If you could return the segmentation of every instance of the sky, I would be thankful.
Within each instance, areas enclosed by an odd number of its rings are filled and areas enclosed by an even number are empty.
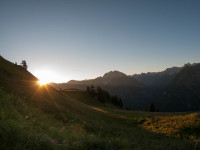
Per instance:
[[[183,66],[186,62],[195,63],[200,62],[200,0],[16,0],[0,0],[0,55],[12,62],[17,62],[19,65],[22,60],[26,60],[28,66],[28,70],[40,79],[45,79],[49,82],[66,82],[73,79],[78,80],[89,79],[98,77],[109,71],[117,70],[125,73],[131,75],[136,73],[161,71],[169,67],[176,66]]]

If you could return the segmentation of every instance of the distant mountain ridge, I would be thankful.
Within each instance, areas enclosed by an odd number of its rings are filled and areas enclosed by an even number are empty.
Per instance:
[[[140,109],[143,104],[142,103],[144,102],[140,101],[139,101],[138,97],[140,97],[141,93],[142,90],[145,86],[138,81],[131,77],[121,72],[117,71],[111,71],[107,73],[105,73],[103,77],[98,77],[94,79],[88,80],[78,81],[72,80],[66,83],[62,83],[58,84],[53,83],[49,84],[57,88],[63,88],[61,89],[70,88],[75,88],[85,90],[87,86],[91,86],[92,85],[96,86],[100,86],[107,91],[112,95],[114,96],[115,95],[121,98],[122,98],[123,102],[125,106],[130,107],[134,105],[134,109]]]
[[[191,74],[196,74],[196,76],[192,78],[196,81],[199,81],[199,73],[195,73],[198,69],[199,63],[193,64],[186,64],[182,67],[177,67],[167,68],[166,70],[159,72],[152,72],[139,74],[135,74],[131,76],[127,76],[127,75],[121,72],[117,71],[112,71],[105,73],[103,77],[98,77],[94,79],[79,81],[72,80],[66,83],[57,84],[53,83],[51,85],[57,88],[75,88],[85,90],[87,86],[92,86],[90,85],[99,86],[108,91],[112,95],[116,95],[122,98],[124,105],[129,108],[139,110],[143,109],[144,107],[148,107],[152,102],[155,103],[159,110],[164,111],[176,111],[176,106],[178,111],[182,111],[187,110],[187,111],[194,110],[199,110],[200,106],[193,108],[193,106],[197,104],[197,101],[193,102],[186,107],[184,105],[180,106],[183,108],[178,108],[179,107],[176,102],[179,98],[181,94],[180,90],[181,88],[187,89],[185,85],[192,85],[190,91],[186,90],[187,97],[195,97],[192,91],[196,91],[198,94],[199,87],[197,86],[199,82],[195,82],[190,79],[193,75]],[[174,96],[164,95],[169,92],[172,88],[173,90]],[[190,73],[186,73],[187,68],[190,68],[188,69]],[[167,108],[170,107],[167,103],[171,103],[171,108]],[[195,67],[197,69],[191,69]],[[182,88],[178,86],[183,86]],[[176,86],[175,85],[180,85]]]
[[[123,73],[118,71],[111,71],[109,72],[104,74],[103,77],[98,77],[94,79],[84,80],[81,81],[71,80],[69,82],[65,83],[58,83],[60,84],[51,83],[49,84],[56,86],[58,88],[71,88],[70,85],[76,86],[80,89],[86,89],[87,84],[88,85],[93,85],[91,84],[98,86],[122,86],[137,87],[142,87],[143,85],[139,82]]]
[[[140,110],[144,108],[144,107],[148,107],[160,94],[164,87],[166,87],[170,81],[174,78],[181,69],[181,67],[171,67],[173,68],[169,68],[164,71],[160,72],[148,73],[137,74],[130,76],[118,71],[111,71],[107,73],[104,74],[103,77],[98,77],[94,79],[78,81],[74,80],[72,80],[66,83],[62,83],[58,84],[52,83],[51,84],[53,87],[65,89],[66,88],[75,88],[85,90],[87,86],[92,86],[90,85],[99,86],[108,91],[111,95],[117,95],[117,96],[122,98],[125,107],[133,109],[138,109]]]
[[[117,71],[111,71],[109,72],[104,74],[103,78],[120,78],[127,77],[127,75],[121,72]]]
[[[170,68],[167,68],[166,70],[159,72],[152,72],[137,74],[132,75],[133,78],[140,82],[149,87],[154,87],[163,88],[169,84],[172,79],[180,72],[183,67],[174,67]]]

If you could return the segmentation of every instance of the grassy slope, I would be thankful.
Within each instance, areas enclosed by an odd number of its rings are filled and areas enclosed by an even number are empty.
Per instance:
[[[3,60],[0,60],[0,65],[1,75],[0,81],[1,85],[0,94],[0,149],[86,149],[168,149],[196,149],[199,136],[197,133],[196,135],[200,123],[198,113],[190,114],[194,117],[187,117],[183,119],[188,114],[176,114],[152,113],[119,110],[112,106],[105,106],[91,98],[86,92],[73,90],[74,91],[60,91],[48,86],[39,86],[37,83],[37,79],[18,66],[14,66],[11,70],[13,64]],[[165,132],[173,126],[173,121],[168,118],[170,117],[175,118],[177,124],[181,123],[181,128],[177,127],[176,134]],[[190,131],[186,131],[182,132],[185,126],[190,127]],[[185,124],[185,121],[191,119],[191,122]],[[185,136],[177,136],[179,132]],[[24,74],[29,74],[27,79]],[[163,124],[162,120],[167,120]],[[182,118],[179,117],[180,115],[184,117]]]

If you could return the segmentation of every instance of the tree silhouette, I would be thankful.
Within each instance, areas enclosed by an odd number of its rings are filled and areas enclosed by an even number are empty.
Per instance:
[[[94,97],[96,95],[95,91],[95,87],[92,85],[91,84],[90,91],[90,95]]]
[[[123,104],[122,99],[117,97],[118,96],[110,96],[110,95],[107,91],[103,90],[100,86],[97,86],[95,89],[94,85],[90,85],[92,86],[87,86],[86,88],[86,92],[91,96],[95,98],[97,100],[102,103],[110,103],[120,108],[123,108]]]
[[[22,64],[21,62],[22,67],[26,69],[26,71],[28,67],[26,61],[24,60],[22,60]]]
[[[119,98],[119,107],[122,108],[123,107],[123,103],[121,98]]]
[[[90,90],[90,87],[88,86],[87,85],[86,90],[89,94]]]
[[[155,112],[156,111],[155,107],[153,103],[152,102],[149,108],[149,112]]]
[[[103,91],[99,85],[96,90],[97,91],[96,95],[97,93],[97,98],[100,102],[105,103],[105,98],[103,92]]]

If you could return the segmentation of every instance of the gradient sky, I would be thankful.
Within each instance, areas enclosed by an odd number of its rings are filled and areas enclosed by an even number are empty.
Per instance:
[[[200,62],[200,0],[68,0],[0,0],[0,55],[13,62],[21,63],[22,58],[26,60],[28,65],[28,70],[39,78],[47,74],[52,81],[57,82],[65,82],[72,79],[80,80],[98,77],[111,70],[118,70],[129,75],[137,73],[146,72],[160,71],[173,66],[181,66],[186,63]]]

